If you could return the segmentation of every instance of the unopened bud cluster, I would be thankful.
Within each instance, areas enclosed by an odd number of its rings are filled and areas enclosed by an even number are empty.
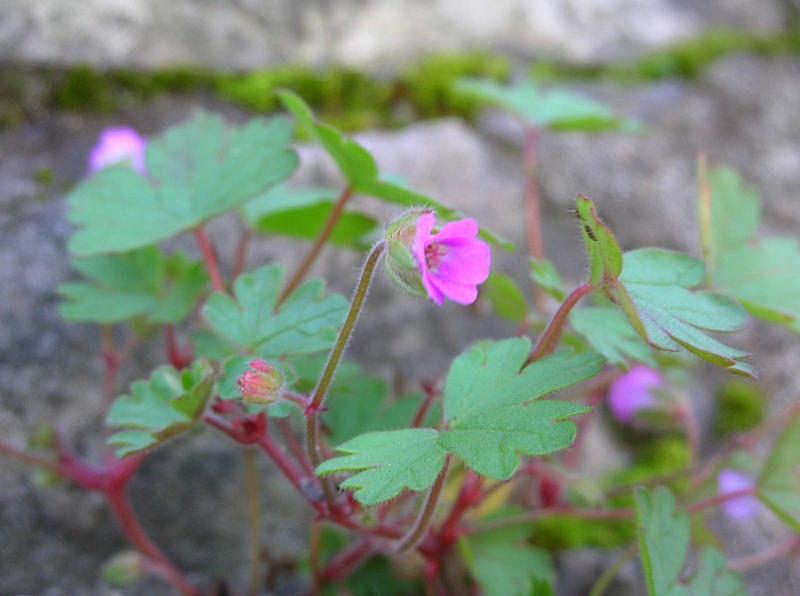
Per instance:
[[[237,384],[244,401],[254,404],[263,405],[274,403],[280,397],[280,393],[284,383],[284,375],[272,365],[261,359],[251,361],[247,370],[237,378]]]

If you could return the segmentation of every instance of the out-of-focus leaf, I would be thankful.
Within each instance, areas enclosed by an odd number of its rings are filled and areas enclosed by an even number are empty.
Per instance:
[[[221,117],[208,114],[200,114],[188,122],[171,129],[147,145],[147,178],[124,166],[108,168],[78,186],[69,197],[69,220],[79,227],[69,243],[70,251],[80,256],[126,251],[158,242],[197,226],[258,196],[293,172],[298,163],[296,153],[288,147],[292,137],[292,125],[286,118],[256,119],[244,127],[227,129]]]
[[[763,470],[758,482],[758,496],[777,515],[796,530],[800,532],[800,462],[797,457],[800,452],[800,420],[795,419],[781,434],[764,466]]]
[[[203,264],[189,261],[181,252],[165,257],[157,247],[148,247],[117,255],[103,255],[74,260],[72,265],[87,278],[87,282],[70,282],[59,285],[59,292],[65,300],[58,309],[65,319],[73,321],[105,323],[113,323],[139,316],[145,316],[151,321],[157,323],[177,323],[184,319],[194,308],[207,283],[208,279]]]
[[[191,367],[180,372],[169,366],[158,368],[147,381],[139,380],[131,385],[130,394],[118,397],[109,410],[106,421],[109,426],[121,429],[108,439],[119,458],[153,447],[189,429],[199,420],[212,393],[214,382],[212,371],[208,363],[199,359]]]
[[[541,260],[531,259],[531,275],[535,283],[546,293],[559,302],[563,301],[566,295],[563,282],[557,270],[550,260],[545,259]]]
[[[481,293],[491,304],[496,314],[501,317],[517,323],[524,321],[528,314],[528,306],[521,290],[511,277],[502,273],[492,273],[481,288]]]
[[[553,89],[545,90],[535,83],[528,80],[509,85],[502,85],[491,80],[465,79],[457,84],[456,89],[461,92],[484,100],[489,103],[511,111],[530,124],[538,127],[564,131],[568,130],[590,132],[624,129],[632,130],[634,123],[617,118],[609,107],[586,97],[564,89]]]
[[[272,189],[261,197],[248,203],[243,209],[245,219],[253,229],[261,233],[281,235],[301,239],[312,240],[318,237],[324,228],[335,205],[337,198],[337,191],[325,188],[308,188],[294,189],[282,185]],[[370,244],[370,238],[380,227],[378,222],[372,217],[360,212],[349,210],[342,214],[329,239],[330,244],[359,249],[366,249]]]

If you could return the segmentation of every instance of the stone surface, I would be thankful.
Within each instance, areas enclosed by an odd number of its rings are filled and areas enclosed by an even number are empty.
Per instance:
[[[570,283],[583,276],[585,264],[570,208],[574,193],[583,192],[593,197],[627,249],[654,244],[697,252],[694,161],[697,150],[706,151],[713,163],[729,163],[763,191],[766,231],[795,234],[800,221],[796,190],[800,184],[796,139],[800,137],[800,59],[766,61],[743,57],[725,60],[694,84],[670,82],[638,88],[589,87],[586,91],[647,124],[640,135],[546,135],[542,138],[540,175],[543,194],[545,247]],[[91,327],[61,323],[56,312],[56,285],[69,277],[64,192],[84,174],[87,153],[101,127],[126,122],[150,134],[182,119],[206,99],[162,99],[115,118],[55,114],[0,133],[0,305],[0,436],[20,445],[42,419],[56,423],[79,451],[96,460],[101,456],[99,409],[102,403],[97,333]],[[131,494],[146,526],[192,577],[205,585],[225,575],[240,589],[243,581],[241,458],[224,438],[209,431],[180,440],[152,455]],[[36,487],[27,471],[0,458],[0,594],[107,594],[98,572],[103,561],[125,546],[102,501],[73,489]],[[516,242],[523,243],[519,125],[505,116],[488,113],[475,130],[456,120],[421,123],[400,131],[366,133],[359,138],[376,153],[383,170],[405,176],[409,183],[457,207]],[[454,357],[476,338],[509,336],[514,327],[452,305],[440,309],[400,293],[383,276],[377,281],[349,355],[401,386],[441,375]],[[800,354],[796,336],[756,323],[734,341],[751,349],[775,408],[794,400],[800,387],[793,373]],[[306,510],[282,480],[268,472],[265,489],[266,539],[274,555],[296,555],[304,550]],[[753,595],[790,596],[799,592],[800,578],[787,562],[747,575]],[[328,273],[332,288],[348,294],[357,276],[358,256],[328,249],[316,271]],[[785,528],[769,519],[740,530],[728,527],[735,556],[753,552]],[[302,147],[303,166],[297,182],[341,184],[331,163],[316,147]],[[272,239],[256,243],[250,265],[279,261],[293,266],[304,252],[301,244]],[[564,562],[571,572],[564,594],[580,594],[604,563],[581,554]],[[164,355],[160,337],[139,347],[123,372],[123,382],[145,375]],[[220,244],[225,265],[231,263],[236,225],[228,219],[213,223],[210,233]],[[691,390],[699,409],[710,407],[710,388],[725,375],[702,366],[702,381]],[[525,283],[527,277],[524,254],[496,254],[496,266]],[[161,584],[146,584],[129,593],[166,593]],[[53,171],[55,183],[45,187],[36,174],[45,168]],[[610,448],[604,435],[585,448]],[[622,577],[626,586],[639,578],[635,568]],[[396,210],[368,206],[387,219]],[[228,116],[241,120],[246,114],[225,107]],[[289,584],[282,593],[298,593],[298,584]]]
[[[312,0],[240,0],[224,2],[206,0],[5,0],[0,18],[0,56],[5,60],[148,67],[190,64],[221,68],[257,68],[287,63],[342,64],[375,70],[393,70],[426,53],[487,49],[503,51],[523,59],[545,56],[558,59],[592,61],[631,57],[653,47],[681,40],[712,28],[730,26],[765,32],[781,30],[791,14],[783,0],[707,0],[701,3],[682,0],[450,0],[350,0],[335,2]]]

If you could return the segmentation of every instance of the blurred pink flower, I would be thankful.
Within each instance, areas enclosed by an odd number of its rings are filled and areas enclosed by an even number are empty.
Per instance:
[[[431,234],[436,221],[434,213],[426,212],[417,220],[413,252],[421,273],[423,286],[431,299],[438,305],[443,305],[444,297],[463,305],[471,304],[476,300],[478,292],[477,285],[484,282],[488,278],[491,265],[491,251],[488,244],[477,238],[479,228],[474,219],[466,219],[444,224],[437,234]]]
[[[614,381],[610,388],[608,398],[608,405],[614,417],[619,421],[625,423],[630,423],[639,411],[653,407],[656,403],[656,399],[651,390],[663,387],[665,383],[663,376],[659,371],[645,366],[635,366],[631,370]]]
[[[755,486],[755,480],[753,476],[733,469],[726,469],[721,471],[718,477],[718,493],[722,495],[747,489],[753,489]],[[758,499],[754,496],[743,496],[721,504],[721,508],[725,515],[734,520],[742,520],[755,516],[760,511],[761,505]]]
[[[108,166],[127,160],[137,172],[144,174],[146,169],[145,160],[146,140],[134,129],[128,127],[106,128],[100,135],[97,143],[93,148],[89,157],[89,170],[93,173],[97,172]]]

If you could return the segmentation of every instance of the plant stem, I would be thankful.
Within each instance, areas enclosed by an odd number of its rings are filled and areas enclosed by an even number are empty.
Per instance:
[[[729,561],[728,568],[739,573],[744,573],[776,560],[784,560],[800,547],[800,536],[796,535],[792,535],[782,542],[760,552],[745,556]]]
[[[0,453],[23,464],[42,468],[54,474],[67,479],[71,479],[66,468],[59,464],[45,459],[13,446],[0,440]]]
[[[428,413],[439,393],[439,391],[431,384],[423,384],[423,389],[425,393],[425,398],[416,413],[413,420],[412,426],[416,428],[421,427],[424,423]]]
[[[328,218],[324,227],[304,259],[297,269],[294,274],[281,293],[278,302],[280,304],[300,285],[305,278],[327,242],[344,212],[344,209],[353,194],[353,190],[349,185],[341,194]]]
[[[202,225],[194,229],[194,235],[201,251],[208,272],[211,278],[213,290],[220,292],[225,292],[225,285],[221,274],[217,257],[214,249]]]
[[[707,499],[702,500],[691,504],[686,507],[687,512],[691,514],[697,513],[706,509],[714,507],[742,497],[752,496],[756,493],[754,488],[746,488],[738,490],[716,495]]]
[[[252,237],[252,233],[249,228],[245,228],[243,231],[236,248],[235,258],[233,272],[231,276],[233,280],[243,272],[246,265],[248,251]]]
[[[317,596],[321,592],[320,569],[321,546],[322,536],[322,526],[320,520],[316,520],[311,524],[310,535],[309,560],[309,565],[312,582],[312,596]]]
[[[295,435],[291,426],[286,419],[276,419],[274,422],[285,439],[286,445],[292,454],[308,475],[313,477],[314,470],[306,454]]]
[[[546,328],[539,338],[532,352],[527,361],[527,364],[534,362],[551,353],[557,346],[564,328],[568,321],[568,316],[571,311],[581,299],[592,292],[592,288],[591,284],[587,282],[576,287],[565,299],[562,303]]]
[[[538,172],[540,128],[532,127],[526,131],[523,157],[525,193],[526,224],[530,256],[538,261],[544,260],[544,253],[541,222],[541,205]],[[534,302],[537,311],[541,314],[545,313],[547,305],[547,296],[539,287],[535,286]]]
[[[116,345],[114,334],[114,327],[110,324],[103,324],[101,328],[102,356],[104,367],[104,404],[107,409],[115,399],[118,374],[121,363],[121,357]]]
[[[617,560],[601,574],[592,587],[588,596],[603,596],[614,579],[618,574],[623,566],[629,561],[635,557],[638,551],[638,543],[634,543],[624,550]]]
[[[330,562],[326,568],[320,575],[319,580],[323,585],[328,583],[341,581],[346,578],[370,557],[375,551],[371,538],[364,538],[349,550],[338,553]]]
[[[257,465],[256,452],[251,448],[244,448],[244,474],[247,505],[247,514],[249,535],[249,595],[256,596],[261,592],[263,581],[261,570],[262,541],[261,537],[262,529],[261,525],[262,515],[260,481]]]
[[[106,498],[128,539],[141,553],[154,561],[161,570],[165,578],[177,589],[186,596],[200,596],[200,592],[190,584],[182,574],[148,536],[140,524],[124,492],[124,485],[105,492]]]
[[[706,264],[707,278],[714,269],[714,264],[715,256],[713,249],[712,226],[712,192],[708,175],[707,159],[705,153],[700,152],[697,157],[698,195],[698,218],[700,226],[702,253]]]
[[[400,540],[396,548],[397,552],[402,553],[412,548],[422,539],[429,528],[443,487],[448,473],[451,458],[448,455],[445,460],[444,465],[437,478],[426,497],[425,502],[413,526]]]
[[[359,316],[365,302],[370,284],[385,247],[385,243],[381,241],[373,247],[368,255],[364,265],[345,320],[306,410],[306,447],[309,459],[314,468],[318,467],[322,460],[319,450],[319,414],[323,407],[325,399],[347,345],[356,325]],[[322,478],[321,482],[330,511],[334,510],[333,489],[329,478]]]

